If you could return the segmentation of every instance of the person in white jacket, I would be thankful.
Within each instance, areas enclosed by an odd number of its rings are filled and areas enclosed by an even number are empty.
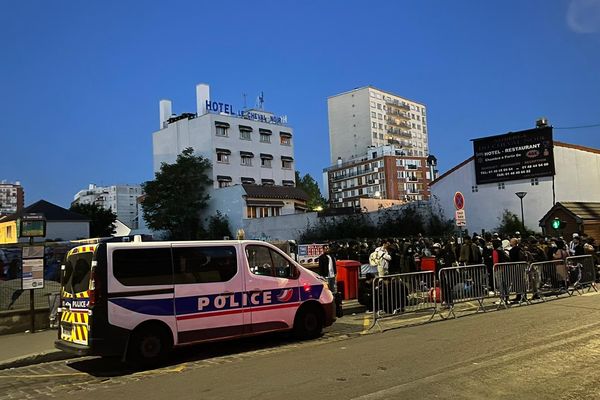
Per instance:
[[[383,245],[375,249],[376,254],[378,262],[377,268],[379,277],[383,276],[388,275],[389,269],[389,263],[391,259],[391,255],[389,253],[389,248],[390,244],[386,241]]]

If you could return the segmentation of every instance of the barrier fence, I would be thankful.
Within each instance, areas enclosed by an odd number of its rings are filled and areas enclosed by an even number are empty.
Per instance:
[[[379,320],[403,314],[431,311],[431,315],[429,320],[431,320],[438,310],[436,299],[436,280],[434,271],[419,272],[388,275],[381,277],[376,277],[373,281],[373,293],[372,297],[373,303],[373,322],[369,329],[377,325]]]
[[[566,262],[568,274],[571,283],[569,288],[572,294],[576,291],[581,294],[583,288],[588,287],[588,292],[592,289],[597,292],[596,283],[597,270],[592,257],[587,255],[583,255],[581,256],[572,256],[566,258]]]
[[[487,268],[484,264],[441,268],[437,277],[434,271],[427,271],[390,275],[374,278],[372,286],[373,321],[369,329],[379,324],[381,320],[407,314],[427,311],[431,313],[429,321],[438,313],[443,320],[451,316],[456,317],[455,308],[458,303],[477,302],[476,312],[485,311],[484,300],[493,297],[499,297],[498,308],[509,308],[510,303],[531,304],[531,300],[545,301],[548,296],[572,295],[576,292],[583,295],[583,288],[596,291],[597,268],[591,255],[569,257],[565,260],[538,262],[511,262],[493,264],[491,277]],[[448,309],[447,317],[442,314],[441,309]],[[511,303],[510,296],[514,297]]]
[[[484,298],[488,296],[489,291],[487,266],[480,264],[474,265],[443,268],[439,271],[439,289],[442,303],[448,310],[448,318],[451,314],[456,318],[454,310],[456,304],[460,303],[478,301],[478,307],[476,312],[485,311],[483,304]]]

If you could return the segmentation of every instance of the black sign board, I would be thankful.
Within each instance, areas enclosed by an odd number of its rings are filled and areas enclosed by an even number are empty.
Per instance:
[[[532,178],[536,177],[553,176],[555,172],[553,149],[552,126],[533,129],[477,139],[473,140],[474,150],[476,184],[482,184]]]
[[[29,214],[25,214],[17,220],[17,225],[18,237],[44,237],[46,234],[46,221],[44,215],[40,214],[31,213]]]

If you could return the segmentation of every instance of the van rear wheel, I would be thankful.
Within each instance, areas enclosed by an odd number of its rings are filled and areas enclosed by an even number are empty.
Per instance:
[[[320,336],[323,328],[323,320],[321,314],[315,306],[305,306],[299,310],[295,318],[294,325],[294,333],[297,338],[302,339],[312,339]]]
[[[158,365],[164,362],[171,349],[171,341],[164,330],[157,327],[148,327],[150,328],[138,329],[133,333],[128,349],[127,361],[135,367],[150,367]]]

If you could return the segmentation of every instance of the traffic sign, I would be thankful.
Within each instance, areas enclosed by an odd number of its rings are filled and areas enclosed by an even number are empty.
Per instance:
[[[454,196],[454,205],[457,211],[458,210],[463,210],[465,205],[465,200],[464,195],[460,192],[456,192]]]
[[[464,210],[462,209],[455,211],[455,220],[456,226],[463,227],[461,226],[466,226],[466,214]]]

